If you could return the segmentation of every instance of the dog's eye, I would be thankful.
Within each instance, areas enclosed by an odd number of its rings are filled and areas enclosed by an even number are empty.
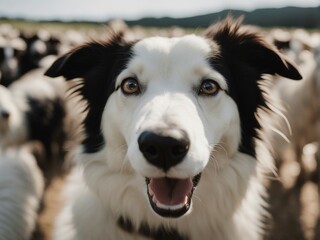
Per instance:
[[[213,80],[204,80],[201,84],[201,85],[198,92],[199,95],[215,95],[219,92],[220,88],[220,87],[217,82],[216,82]]]
[[[121,89],[124,94],[131,95],[138,95],[140,92],[140,87],[138,81],[134,78],[130,77],[123,80],[121,84]]]

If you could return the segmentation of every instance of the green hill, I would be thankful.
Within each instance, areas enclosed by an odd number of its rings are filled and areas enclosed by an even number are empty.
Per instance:
[[[244,22],[248,24],[252,24],[264,27],[272,27],[276,26],[285,27],[293,27],[316,28],[320,28],[320,6],[315,8],[309,8],[289,7],[274,9],[276,8],[264,9],[258,9],[251,12],[236,10],[224,10],[220,12],[197,16],[184,18],[145,18],[134,21],[125,21],[129,25],[135,25],[161,27],[179,26],[189,28],[202,27],[206,27],[220,19],[221,19],[230,14],[236,17],[243,15],[245,16]]]
[[[308,8],[294,7],[274,8],[258,9],[250,12],[239,10],[224,10],[219,12],[202,15],[183,18],[170,18],[172,17],[156,18],[150,17],[132,21],[126,20],[124,21],[130,26],[139,25],[145,27],[166,27],[177,26],[185,28],[204,28],[217,21],[225,17],[229,14],[233,15],[235,17],[244,16],[244,23],[256,25],[263,27],[273,27],[277,26],[282,27],[295,27],[320,29],[320,4],[318,7]],[[111,20],[106,17],[106,21],[101,22],[91,21],[69,21],[67,22],[59,20],[41,21],[35,21],[23,19],[16,19],[14,20],[34,22],[62,24],[66,23],[80,26],[81,25],[94,25],[98,24],[100,25]],[[0,16],[0,21],[13,21],[14,19],[2,18]]]

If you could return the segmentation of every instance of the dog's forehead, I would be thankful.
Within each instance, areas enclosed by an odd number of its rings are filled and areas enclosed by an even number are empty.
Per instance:
[[[147,83],[152,79],[156,83],[158,78],[161,83],[178,81],[183,80],[183,83],[189,82],[191,84],[201,81],[201,79],[206,77],[215,79],[217,72],[212,67],[209,60],[211,57],[215,57],[219,52],[218,46],[212,41],[203,37],[192,35],[187,35],[182,37],[169,38],[163,37],[150,37],[139,41],[133,46],[132,53],[133,51],[132,57],[127,66],[127,72],[136,76],[143,83]]]
[[[137,42],[133,48],[134,55],[137,61],[143,64],[149,65],[154,64],[175,65],[173,66],[177,67],[181,64],[200,64],[205,62],[210,55],[214,54],[215,50],[209,42],[208,40],[202,37],[194,35],[185,35],[187,36],[173,38],[159,37],[150,37]]]
[[[157,53],[162,54],[177,53],[181,53],[181,51],[188,49],[188,53],[193,54],[191,53],[196,53],[206,55],[211,51],[211,47],[208,41],[204,38],[199,36],[193,35],[185,35],[187,36],[170,38],[164,37],[151,37],[138,41],[134,47],[134,51],[139,54],[153,53],[153,54]]]

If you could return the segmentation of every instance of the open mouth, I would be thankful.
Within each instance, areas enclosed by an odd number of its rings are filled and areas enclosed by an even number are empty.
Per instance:
[[[169,178],[165,177],[161,178],[146,178],[147,188],[147,192],[150,204],[153,210],[158,214],[163,217],[171,217],[176,218],[181,216],[185,214],[189,209],[191,205],[191,201],[194,189],[198,184],[200,180],[201,173],[192,178],[182,179]]]

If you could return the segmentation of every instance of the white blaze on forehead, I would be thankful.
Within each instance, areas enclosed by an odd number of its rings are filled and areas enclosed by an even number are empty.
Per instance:
[[[204,38],[193,35],[189,35],[185,36],[176,38],[154,37],[147,38],[142,40],[135,45],[134,50],[135,52],[144,54],[148,54],[148,52],[154,54],[155,52],[164,53],[168,53],[172,51],[175,54],[179,54],[183,53],[186,56],[192,57],[196,54],[199,55],[199,53],[205,56],[212,50],[208,42]],[[186,48],[188,51],[186,52]]]
[[[147,83],[152,79],[153,82],[160,78],[162,82],[167,80],[171,82],[183,79],[186,81],[190,78],[191,84],[199,83],[204,78],[212,79],[217,81],[223,89],[227,89],[227,85],[222,75],[212,69],[208,61],[209,58],[215,55],[218,55],[218,47],[204,38],[193,35],[187,35],[187,36],[176,38],[152,37],[141,40],[133,47],[133,57],[128,64],[128,68],[121,74],[119,80],[133,75],[136,76],[141,83]]]

